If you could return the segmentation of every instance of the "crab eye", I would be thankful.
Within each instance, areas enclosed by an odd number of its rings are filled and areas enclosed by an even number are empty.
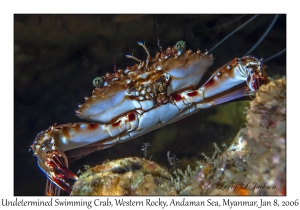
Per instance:
[[[104,78],[100,77],[96,77],[93,81],[93,85],[98,88],[102,88],[104,85],[104,81],[105,83]]]
[[[186,48],[187,47],[186,42],[185,42],[181,40],[182,41],[178,41],[175,45],[175,47],[179,54],[181,54]]]

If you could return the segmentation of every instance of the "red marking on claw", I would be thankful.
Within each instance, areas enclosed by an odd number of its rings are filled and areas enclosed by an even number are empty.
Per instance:
[[[113,127],[118,127],[120,125],[121,121],[117,121],[117,122],[112,124]]]
[[[180,101],[182,98],[179,94],[176,93],[173,95],[173,99],[176,101]]]
[[[197,95],[199,93],[196,91],[192,91],[194,92],[187,93],[188,96],[193,97]]]
[[[135,119],[136,118],[134,113],[129,113],[128,116],[129,121],[134,121]]]
[[[97,128],[98,126],[98,124],[90,123],[88,125],[88,129],[93,130]]]

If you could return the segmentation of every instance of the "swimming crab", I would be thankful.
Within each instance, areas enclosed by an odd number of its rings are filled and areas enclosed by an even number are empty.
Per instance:
[[[213,63],[213,55],[206,52],[186,50],[186,45],[185,41],[179,41],[172,47],[168,47],[165,51],[161,50],[155,57],[151,57],[144,43],[138,42],[148,55],[144,61],[130,55],[126,57],[136,60],[137,64],[128,67],[124,70],[120,69],[101,77],[95,78],[93,82],[95,87],[91,97],[85,97],[85,103],[80,105],[76,113],[78,117],[91,121],[91,123],[81,122],[50,126],[47,130],[38,133],[31,147],[41,170],[47,175],[46,195],[52,195],[59,194],[59,188],[69,193],[72,189],[65,179],[77,179],[76,175],[68,168],[68,162],[81,158],[97,150],[101,150],[132,139],[145,134],[155,129],[179,120],[197,112],[201,109],[207,108],[233,100],[241,97],[253,95],[260,85],[267,83],[268,79],[262,60],[249,55],[234,59],[216,70],[200,88],[197,87],[205,72]]]

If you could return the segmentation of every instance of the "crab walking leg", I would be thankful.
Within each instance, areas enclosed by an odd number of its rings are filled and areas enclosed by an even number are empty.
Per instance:
[[[212,106],[214,106],[228,102],[242,97],[254,95],[255,91],[249,90],[251,89],[247,86],[243,86],[241,87],[236,89],[226,94],[221,94],[221,96],[213,97],[209,98],[209,99],[202,101],[196,104],[196,107],[200,109],[208,108]]]

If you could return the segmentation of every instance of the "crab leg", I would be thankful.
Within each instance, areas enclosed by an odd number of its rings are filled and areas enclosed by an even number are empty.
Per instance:
[[[68,192],[72,191],[69,184],[64,180],[68,178],[73,179],[77,179],[77,176],[73,172],[68,169],[68,160],[64,152],[57,148],[55,144],[55,138],[52,134],[53,129],[49,128],[48,130],[40,132],[37,136],[32,146],[31,147],[34,153],[34,156],[37,156],[38,164],[40,168],[47,176],[47,177],[51,182],[47,181],[46,188],[46,195],[57,195],[59,192],[58,187]],[[55,184],[56,186],[52,185]]]
[[[77,179],[76,175],[68,169],[68,159],[63,151],[65,151],[74,148],[82,147],[88,144],[99,141],[104,140],[102,143],[105,145],[106,141],[104,139],[108,140],[113,137],[119,136],[119,134],[126,131],[130,131],[137,128],[138,124],[138,120],[135,112],[130,112],[125,116],[121,117],[114,123],[109,125],[89,123],[83,123],[65,124],[58,126],[55,125],[44,131],[38,134],[31,147],[37,157],[39,167],[42,169],[47,176],[49,180],[60,188],[68,192],[71,192],[71,188],[65,179],[69,178],[73,179]],[[59,191],[48,181],[46,186],[46,194],[55,194]],[[111,141],[107,144],[114,144]]]
[[[55,125],[37,135],[37,136],[32,146],[31,146],[33,150],[35,155],[39,157],[39,164],[41,165],[45,158],[41,158],[44,154],[40,151],[56,151],[58,147],[59,149],[58,153],[80,147],[99,141],[111,138],[117,136],[126,131],[129,132],[137,128],[138,126],[139,120],[135,111],[131,111],[133,112],[128,112],[125,116],[118,118],[114,123],[106,125],[107,124],[91,123],[83,123],[65,124],[57,126]],[[52,166],[54,164],[61,168],[66,165],[61,159],[57,159],[55,155],[51,159],[55,162],[51,162]],[[105,141],[102,142],[105,144]]]
[[[175,103],[178,107],[182,109],[188,105],[196,103],[199,108],[207,108],[211,106],[223,103],[242,97],[251,95],[261,84],[266,83],[268,78],[263,72],[264,66],[261,61],[251,56],[245,56],[241,58],[236,58],[232,61],[223,66],[215,71],[205,84],[198,89],[193,91],[188,90],[183,92],[175,93],[173,97]],[[237,89],[236,87],[246,81],[247,86]]]
[[[207,108],[228,102],[242,97],[254,95],[254,91],[251,91],[248,86],[243,86],[239,88],[231,91],[228,93],[221,94],[221,96],[216,97],[212,97],[207,100],[204,100],[196,104],[197,108],[198,108],[202,109]]]

